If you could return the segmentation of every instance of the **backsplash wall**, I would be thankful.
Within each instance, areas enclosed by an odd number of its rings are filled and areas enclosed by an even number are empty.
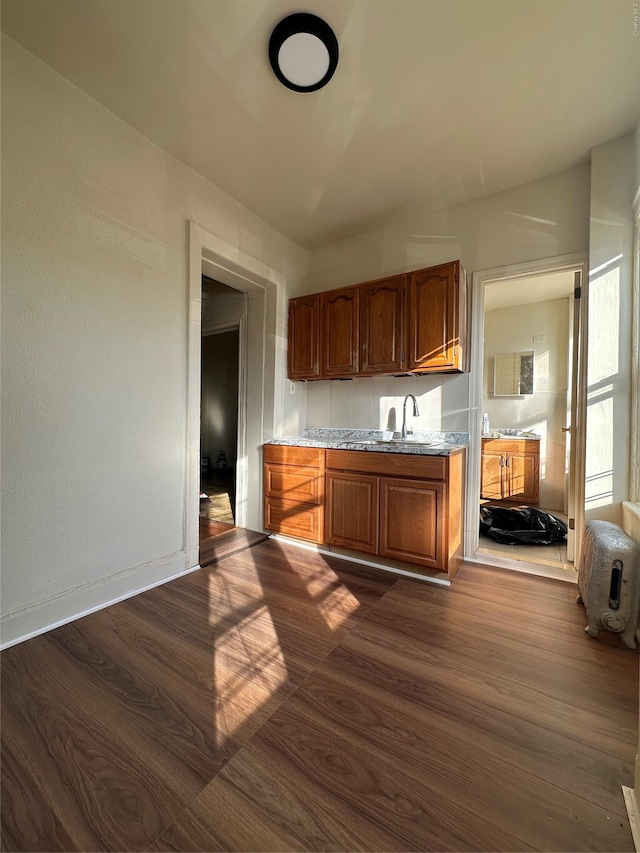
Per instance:
[[[402,424],[402,406],[405,396],[410,393],[416,397],[420,413],[419,417],[413,418],[411,404],[407,405],[407,425],[409,429],[424,430],[469,431],[469,374],[440,375],[434,376],[370,377],[347,380],[332,380],[307,382],[307,427],[321,427],[401,430]]]

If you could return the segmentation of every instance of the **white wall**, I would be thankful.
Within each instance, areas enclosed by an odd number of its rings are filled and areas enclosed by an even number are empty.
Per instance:
[[[488,413],[491,428],[508,428],[531,429],[540,434],[540,508],[564,512],[566,442],[562,429],[567,423],[567,407],[569,340],[569,299],[565,298],[508,307],[485,312],[485,351],[483,410]],[[534,394],[515,397],[497,397],[493,395],[494,357],[498,352],[534,351]],[[534,337],[544,336],[544,342],[533,341]]]
[[[620,524],[622,520],[622,502],[629,497],[632,291],[632,266],[633,234],[631,209],[634,192],[634,138],[630,135],[593,149],[591,159],[590,252],[588,336],[589,343],[588,374],[586,481],[586,519],[599,518]]]
[[[3,549],[2,582],[3,640],[38,627],[55,613],[61,617],[186,569],[185,504],[187,349],[187,220],[192,220],[228,245],[280,272],[286,284],[279,295],[278,374],[284,376],[286,298],[299,290],[306,271],[307,254],[206,180],[176,161],[11,40],[2,38],[3,327],[2,439]],[[282,426],[284,400],[277,399],[276,428]]]
[[[302,292],[310,293],[457,259],[461,260],[468,273],[481,270],[586,251],[589,239],[589,167],[584,166],[494,195],[437,212],[419,208],[408,211],[385,227],[346,241],[312,251],[309,256],[309,279]],[[350,382],[307,382],[307,426],[321,426],[386,428],[388,412],[392,406],[398,410],[405,394],[411,392],[420,398],[420,415],[416,428],[468,430],[470,416],[482,416],[469,411],[469,375],[443,375],[423,378],[361,379]]]
[[[352,239],[311,251],[309,255],[309,278],[302,292],[310,293],[445,262],[452,259],[460,259],[469,272],[584,251],[588,248],[590,172],[586,165],[562,173],[483,198],[435,212],[419,207],[408,210],[384,227]]]
[[[361,378],[350,381],[324,381],[307,383],[307,427],[346,427],[376,429],[400,429],[402,424],[402,406],[405,395],[412,392],[419,403],[420,416],[415,418],[411,415],[409,404],[407,408],[410,427],[419,430],[441,430],[468,431],[468,375],[417,377]]]

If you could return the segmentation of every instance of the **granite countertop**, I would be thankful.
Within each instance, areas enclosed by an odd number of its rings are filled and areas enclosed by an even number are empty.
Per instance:
[[[540,441],[541,437],[540,435],[532,432],[523,431],[516,429],[510,429],[507,428],[492,430],[486,435],[482,435],[482,439],[516,439]]]
[[[414,433],[403,442],[392,441],[394,435],[391,431],[355,429],[317,429],[306,428],[303,435],[271,439],[267,444],[271,444],[332,449],[439,456],[446,456],[467,446],[469,437],[467,432],[453,432],[423,431]]]

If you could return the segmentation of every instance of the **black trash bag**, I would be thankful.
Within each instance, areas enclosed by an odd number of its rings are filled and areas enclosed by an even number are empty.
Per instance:
[[[480,509],[480,532],[503,544],[550,544],[565,538],[568,529],[566,523],[547,512],[541,511],[534,507],[514,508],[482,505]]]

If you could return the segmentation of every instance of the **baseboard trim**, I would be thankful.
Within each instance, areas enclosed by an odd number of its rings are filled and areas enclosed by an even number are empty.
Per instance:
[[[130,572],[122,573],[93,585],[70,591],[66,596],[59,596],[34,607],[6,616],[0,623],[1,636],[0,651],[151,589],[200,569],[200,564],[184,569],[176,568],[184,563],[184,551],[171,557]]]
[[[366,557],[355,556],[350,553],[346,553],[341,549],[335,550],[312,543],[308,543],[278,534],[270,534],[270,539],[305,550],[309,550],[324,555],[369,567],[411,578],[443,586],[451,586],[451,581],[445,578],[427,575],[422,573],[418,570],[414,571],[404,569],[384,563],[366,559]]]
[[[623,794],[634,843],[635,850],[640,853],[640,816],[634,790],[626,786],[622,786]]]

